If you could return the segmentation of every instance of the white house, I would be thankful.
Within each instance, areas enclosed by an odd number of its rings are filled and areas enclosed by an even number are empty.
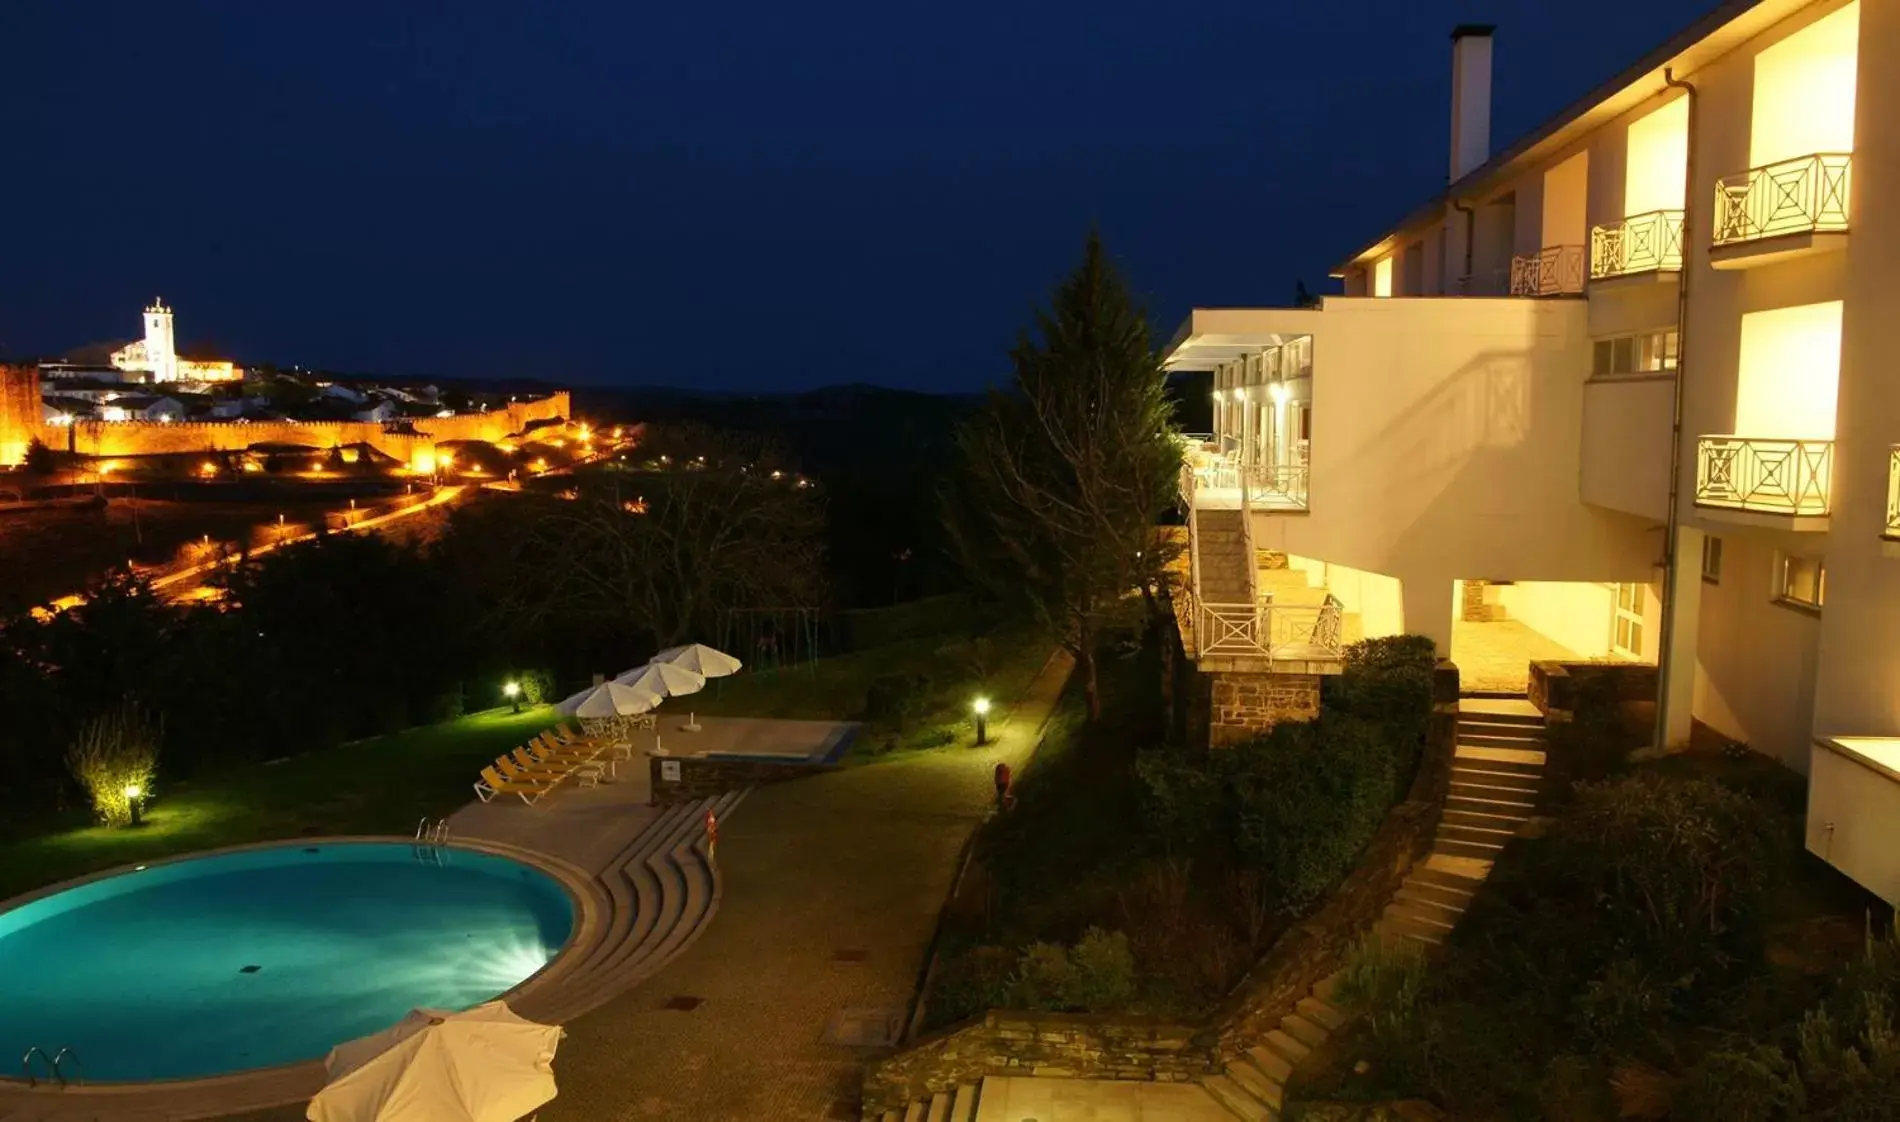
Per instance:
[[[1167,352],[1171,368],[1213,371],[1218,433],[1189,484],[1199,528],[1186,632],[1204,664],[1288,674],[1288,655],[1319,655],[1306,632],[1261,613],[1257,595],[1296,578],[1256,568],[1225,547],[1231,530],[1300,577],[1306,599],[1328,588],[1342,634],[1422,631],[1463,668],[1502,674],[1501,657],[1631,658],[1659,664],[1662,740],[1679,746],[1697,723],[1811,774],[1808,847],[1890,901],[1900,899],[1900,557],[1900,400],[1889,369],[1900,348],[1900,216],[1889,212],[1889,170],[1900,176],[1900,10],[1877,0],[1731,0],[1533,132],[1495,153],[1489,143],[1490,29],[1466,26],[1454,34],[1448,187],[1340,265],[1345,292],[1313,309],[1196,310]]]

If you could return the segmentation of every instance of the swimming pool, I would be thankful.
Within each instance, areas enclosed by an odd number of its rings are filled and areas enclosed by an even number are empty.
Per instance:
[[[572,900],[556,879],[523,863],[466,849],[427,850],[400,843],[344,842],[274,846],[157,864],[77,886],[0,913],[0,1058],[21,1056],[30,1047],[73,1049],[89,1081],[141,1081],[202,1077],[323,1057],[335,1043],[387,1027],[415,1006],[464,1009],[509,990],[547,964],[566,942],[575,922]]]

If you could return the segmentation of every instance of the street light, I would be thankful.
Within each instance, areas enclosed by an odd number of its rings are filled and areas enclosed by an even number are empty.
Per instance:
[[[505,696],[510,699],[513,707],[513,712],[518,714],[521,710],[520,699],[520,687],[518,682],[511,680],[503,684],[503,691]]]
[[[987,718],[990,708],[990,700],[986,697],[979,696],[973,701],[976,729],[976,746],[983,746],[988,743],[987,734]]]

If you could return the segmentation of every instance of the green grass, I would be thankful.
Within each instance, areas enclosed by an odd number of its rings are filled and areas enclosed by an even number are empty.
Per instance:
[[[421,817],[440,818],[468,802],[478,768],[557,721],[553,708],[542,707],[519,714],[499,709],[267,764],[253,765],[183,783],[160,784],[139,828],[115,829],[66,823],[69,828],[35,836],[0,839],[0,901],[41,886],[110,867],[215,847],[306,836],[353,834],[410,834]],[[859,744],[866,754],[896,737],[899,747],[916,745],[935,728],[969,725],[968,699],[987,690],[1002,710],[1023,693],[1051,650],[1048,641],[1025,631],[978,646],[966,640],[931,637],[818,661],[809,668],[736,676],[669,706],[714,715],[837,720],[859,716],[868,684],[882,673],[905,672],[929,675],[928,704],[902,734],[876,727]]]
[[[998,715],[1024,693],[1053,650],[1053,642],[1037,631],[1024,629],[981,641],[935,635],[817,660],[810,665],[759,673],[750,671],[710,683],[703,692],[668,704],[704,715],[823,720],[862,719],[867,692],[878,677],[894,674],[916,674],[928,679],[918,711],[901,730],[874,722],[854,748],[853,759],[889,751],[920,748],[943,742],[944,733],[963,740],[972,724],[971,702],[979,695],[991,697]]]
[[[554,722],[553,709],[541,708],[517,715],[503,708],[272,763],[254,765],[190,783],[161,785],[137,828],[84,827],[0,844],[0,900],[51,883],[122,864],[222,846],[312,835],[412,833],[418,818],[444,816],[472,798],[471,784],[480,767]]]

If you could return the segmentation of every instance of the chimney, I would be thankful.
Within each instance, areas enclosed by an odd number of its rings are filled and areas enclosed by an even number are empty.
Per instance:
[[[1453,54],[1449,181],[1455,182],[1485,162],[1489,156],[1489,142],[1493,25],[1458,25],[1452,32]]]

